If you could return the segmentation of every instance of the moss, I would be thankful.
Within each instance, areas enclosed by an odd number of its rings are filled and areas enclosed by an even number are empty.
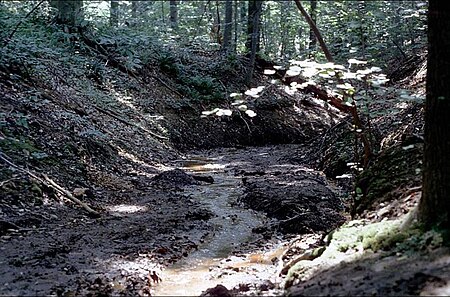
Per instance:
[[[37,183],[33,181],[30,189],[31,191],[32,192],[36,194],[37,196],[42,197],[43,193],[43,192],[41,188]]]
[[[20,151],[26,151],[29,153],[36,153],[40,152],[40,150],[36,148],[32,141],[26,138],[21,138],[20,140],[12,138],[5,138],[0,140],[0,147],[1,149],[7,152],[11,152],[11,151],[15,152]]]
[[[333,233],[329,248],[327,250],[330,256],[332,251],[344,253],[352,249],[356,250],[360,248],[363,250],[371,250],[375,252],[382,250],[400,252],[410,250],[420,250],[426,248],[434,248],[442,245],[444,241],[442,233],[434,230],[425,232],[416,225],[411,225],[405,228],[405,221],[409,219],[407,214],[401,218],[394,220],[388,220],[376,223],[365,225],[359,225],[361,221],[352,221],[338,229]]]

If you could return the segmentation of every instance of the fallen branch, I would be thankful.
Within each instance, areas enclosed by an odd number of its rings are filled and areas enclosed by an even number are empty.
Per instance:
[[[296,264],[301,261],[311,261],[320,256],[324,252],[326,248],[325,247],[321,247],[311,250],[309,250],[304,253],[298,257],[295,258],[288,262],[282,269],[279,274],[280,276],[285,275],[286,275],[291,268]]]
[[[51,187],[55,189],[59,192],[63,194],[69,199],[79,205],[93,216],[96,217],[100,217],[100,214],[96,211],[94,210],[85,203],[81,201],[75,197],[67,190],[58,185],[58,184],[51,179],[45,174],[43,174],[45,180],[49,183]]]
[[[108,115],[121,122],[128,125],[138,128],[155,137],[156,138],[163,140],[167,140],[168,138],[164,136],[157,134],[143,127],[126,120],[117,115],[113,112],[109,110],[104,109],[95,105],[93,105],[94,108],[103,113]]]
[[[85,203],[76,198],[68,191],[63,188],[57,184],[52,180],[45,174],[43,174],[44,179],[40,178],[36,174],[17,165],[11,162],[7,156],[2,152],[0,152],[0,159],[7,163],[9,165],[23,173],[27,174],[41,183],[46,185],[51,188],[55,189],[55,190],[80,206],[88,212],[91,216],[96,217],[100,217],[100,213],[94,210]]]
[[[181,93],[171,87],[165,82],[160,78],[156,76],[152,76],[154,75],[150,76],[154,78],[157,80],[164,86],[171,91],[177,95],[182,98],[184,97]]]
[[[105,47],[104,47],[94,39],[92,39],[87,36],[81,31],[80,34],[84,43],[89,47],[93,49],[105,62],[118,69],[122,72],[127,74],[136,79],[138,79],[138,75],[136,71],[133,70],[128,68],[111,55]]]
[[[354,100],[352,105],[348,105],[340,99],[330,94],[325,90],[321,89],[315,85],[309,85],[302,90],[305,92],[314,94],[317,98],[330,104],[339,110],[343,112],[347,113],[351,115],[354,121],[355,126],[359,129],[364,130],[364,126],[360,118]],[[369,159],[372,155],[371,145],[369,140],[363,130],[359,135],[364,146],[364,168],[366,168],[368,164]],[[308,81],[298,76],[293,77],[283,77],[282,80],[284,84],[289,85],[293,82],[300,84],[306,83]]]
[[[17,178],[11,178],[6,180],[5,180],[1,182],[0,183],[0,187],[2,187],[6,184],[12,181],[17,180],[19,179]]]

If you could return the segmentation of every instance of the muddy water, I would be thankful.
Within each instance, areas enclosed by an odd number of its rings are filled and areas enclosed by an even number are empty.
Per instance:
[[[186,189],[184,193],[199,201],[216,215],[211,221],[214,226],[214,231],[208,239],[201,245],[197,251],[163,271],[161,275],[162,281],[155,288],[154,295],[183,295],[198,296],[208,288],[214,287],[218,284],[224,285],[229,289],[243,283],[257,283],[269,279],[276,274],[277,267],[270,258],[280,252],[283,247],[277,247],[275,243],[272,251],[268,251],[238,256],[230,256],[230,252],[238,250],[241,245],[255,241],[258,237],[251,230],[262,224],[265,218],[262,214],[241,207],[236,204],[237,199],[243,194],[240,185],[240,178],[227,171],[227,165],[216,158],[192,157],[188,160],[182,160],[177,167],[199,174],[206,174],[214,177],[214,183],[209,185],[196,186]]]

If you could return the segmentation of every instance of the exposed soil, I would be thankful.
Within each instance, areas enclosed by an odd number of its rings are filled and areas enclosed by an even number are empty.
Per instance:
[[[19,68],[0,67],[0,90],[2,97],[0,116],[0,242],[1,295],[86,295],[91,296],[172,294],[191,295],[273,295],[287,292],[292,295],[397,294],[435,293],[441,287],[448,290],[448,251],[436,244],[432,248],[420,241],[414,255],[406,258],[385,251],[366,256],[368,248],[375,250],[373,242],[359,250],[347,242],[340,245],[339,254],[359,255],[360,259],[346,258],[347,263],[329,258],[333,245],[332,232],[350,218],[351,205],[362,220],[363,226],[392,220],[408,212],[420,198],[420,180],[415,169],[419,164],[422,104],[407,104],[396,112],[373,119],[377,151],[367,170],[358,180],[362,195],[354,197],[351,183],[356,175],[347,164],[356,160],[350,146],[354,136],[344,115],[303,94],[289,95],[258,74],[256,84],[266,87],[257,100],[248,96],[246,103],[259,116],[252,118],[238,112],[229,117],[201,117],[201,112],[219,106],[232,108],[230,99],[217,100],[217,93],[195,93],[199,98],[189,99],[180,92],[188,92],[173,65],[195,65],[211,76],[223,62],[214,54],[166,65],[148,65],[134,78],[113,67],[105,69],[100,78],[74,72],[70,65],[50,57],[38,76],[25,76]],[[222,85],[229,80],[224,93],[238,91],[243,87],[238,69],[223,74]],[[10,78],[13,71],[20,79]],[[387,98],[385,104],[396,105]],[[87,62],[92,58],[85,53]]]

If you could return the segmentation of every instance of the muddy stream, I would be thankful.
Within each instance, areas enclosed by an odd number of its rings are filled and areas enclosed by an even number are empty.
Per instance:
[[[200,248],[188,256],[162,272],[161,277],[162,281],[156,286],[154,294],[159,296],[168,295],[185,295],[197,296],[207,289],[214,287],[219,284],[231,288],[243,283],[256,283],[271,279],[276,272],[277,266],[272,263],[268,257],[282,250],[283,246],[279,243],[272,243],[272,248],[262,252],[245,255],[241,252],[239,256],[230,256],[233,251],[238,252],[241,245],[250,244],[260,238],[251,230],[262,225],[267,218],[259,212],[247,209],[237,203],[239,197],[243,195],[243,190],[241,186],[241,178],[232,174],[224,163],[218,158],[195,156],[189,156],[189,159],[180,161],[179,168],[191,173],[211,176],[215,179],[213,184],[195,186],[191,186],[185,190],[184,194],[200,202],[215,214],[211,221],[214,227],[214,231]]]
[[[61,296],[86,295],[95,292],[110,294],[136,293],[140,290],[154,296],[197,296],[206,290],[220,284],[237,293],[279,294],[279,273],[283,265],[282,257],[292,246],[292,240],[298,238],[305,239],[309,234],[320,238],[320,232],[326,228],[334,228],[338,223],[339,199],[323,175],[291,160],[299,157],[299,145],[285,145],[234,149],[230,148],[199,152],[173,162],[170,166],[186,171],[168,170],[194,182],[188,183],[175,179],[163,179],[160,183],[179,186],[179,190],[159,190],[157,182],[146,190],[115,193],[117,201],[111,196],[105,206],[109,212],[100,219],[87,218],[76,209],[61,206],[45,228],[33,229],[25,235],[19,232],[13,232],[1,237],[0,273],[2,280],[0,295],[45,295],[52,294]],[[29,212],[35,216],[46,211],[47,207],[37,207]],[[300,229],[306,235],[296,235]],[[281,235],[280,230],[291,235]]]

